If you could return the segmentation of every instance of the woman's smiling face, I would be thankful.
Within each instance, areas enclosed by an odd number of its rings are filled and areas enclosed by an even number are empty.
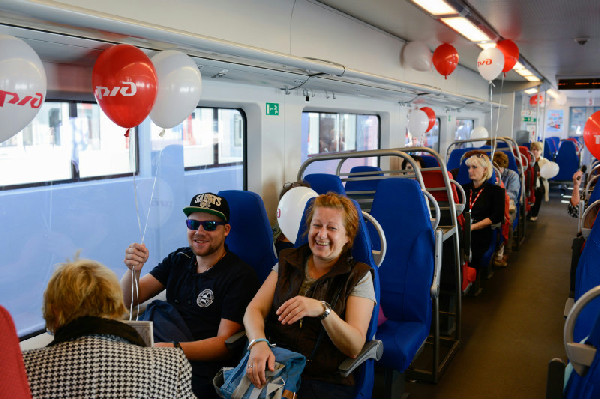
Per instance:
[[[309,246],[314,257],[326,262],[335,260],[339,257],[345,245],[349,240],[344,224],[343,215],[343,210],[323,206],[315,208],[309,230]]]

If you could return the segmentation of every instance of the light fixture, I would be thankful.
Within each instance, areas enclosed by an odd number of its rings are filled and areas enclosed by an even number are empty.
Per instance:
[[[537,76],[531,75],[522,76],[525,78],[525,79],[531,82],[539,82],[540,80]]]
[[[429,13],[435,16],[444,15],[457,14],[457,11],[452,7],[444,0],[412,0],[415,4],[422,8]]]
[[[489,41],[485,42],[477,43],[477,44],[480,48],[486,50],[484,49],[495,48],[496,46],[496,42],[492,41]]]
[[[532,94],[536,94],[538,91],[538,89],[536,88],[532,88],[528,89],[524,91],[525,93],[530,95]]]
[[[489,41],[492,39],[471,21],[463,17],[450,17],[448,18],[442,18],[440,20],[450,27],[469,40],[473,42],[482,42]]]
[[[550,89],[546,91],[548,95],[549,95],[555,99],[555,100],[559,98],[560,94],[554,89]]]

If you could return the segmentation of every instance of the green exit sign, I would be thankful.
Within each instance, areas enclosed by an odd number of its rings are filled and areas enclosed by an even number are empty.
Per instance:
[[[279,115],[279,104],[277,103],[266,103],[266,115]]]
[[[537,122],[537,118],[531,117],[523,117],[523,121],[526,122]]]

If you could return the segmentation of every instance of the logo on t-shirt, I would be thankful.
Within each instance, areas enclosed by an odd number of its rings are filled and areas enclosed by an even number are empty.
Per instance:
[[[213,302],[214,298],[214,295],[211,289],[205,289],[198,295],[197,299],[197,303],[199,307],[206,307],[210,306]]]

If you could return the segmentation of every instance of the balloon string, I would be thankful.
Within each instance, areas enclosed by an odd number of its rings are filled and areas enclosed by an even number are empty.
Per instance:
[[[496,125],[495,129],[492,134],[493,138],[493,145],[492,152],[491,157],[492,155],[492,161],[497,147],[497,141],[499,126],[500,113],[502,105],[503,86],[504,82],[504,77],[503,75],[501,82],[501,84],[499,96],[499,102],[497,116],[496,121]]]
[[[159,153],[153,183],[152,190],[145,221],[143,231],[140,216],[140,210],[137,190],[136,175],[135,169],[133,173],[134,197],[135,205],[139,231],[141,236],[141,244],[144,243],[146,233],[152,204],[161,164],[164,146]],[[139,295],[139,287],[137,278],[132,270],[132,299],[130,309],[130,320],[131,320],[134,287],[135,285],[136,299]],[[139,314],[139,308],[140,304],[138,302],[137,307],[136,321]]]

